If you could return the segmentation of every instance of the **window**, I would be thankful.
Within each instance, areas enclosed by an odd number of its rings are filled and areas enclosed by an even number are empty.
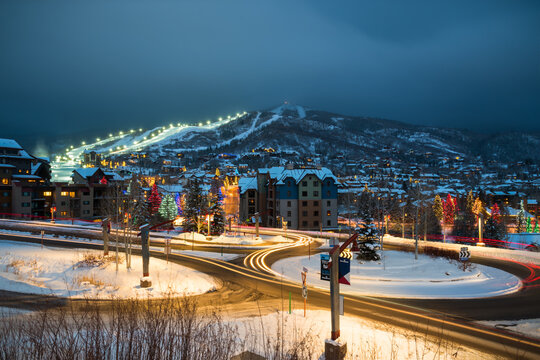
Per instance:
[[[327,186],[331,186],[331,181],[327,181]]]
[[[83,205],[89,205],[90,203],[90,202],[86,200],[87,201],[83,201]]]
[[[3,192],[3,196],[5,197],[9,196],[9,193],[7,192]]]
[[[327,206],[330,207],[331,205],[331,201],[328,200],[327,202]]]
[[[62,216],[67,216],[67,212],[65,211],[63,211],[59,214]]]
[[[327,212],[327,216],[331,216],[331,212],[329,209]]]
[[[2,184],[6,185],[7,183],[8,185],[9,181],[7,178],[3,178],[2,180]]]
[[[314,201],[313,205],[317,207],[319,206],[319,202],[318,201]]]
[[[290,180],[288,181],[287,182],[287,186],[290,187],[292,186],[290,185],[292,185]]]
[[[307,223],[308,225],[307,221],[302,221],[302,225],[303,227],[307,227]]]
[[[90,214],[90,210],[83,210],[83,214],[87,214],[86,215]]]
[[[319,216],[319,211],[314,211],[313,214],[313,216]]]
[[[62,191],[61,194],[61,196],[68,196],[68,192],[66,191]]]
[[[307,196],[307,191],[302,191],[302,196]]]
[[[31,193],[29,192],[24,192],[23,191],[22,196],[31,196]]]
[[[327,220],[327,226],[331,226],[331,220]]]
[[[307,206],[307,201],[302,201],[302,206],[305,207]]]
[[[292,215],[291,211],[287,211],[287,217],[291,217]]]
[[[90,194],[90,192],[88,191],[84,191],[83,194],[85,196],[89,196]]]
[[[302,186],[307,186],[307,181],[302,181]]]
[[[51,196],[52,194],[52,192],[50,191],[45,191],[43,194],[43,196]]]
[[[65,200],[64,202],[63,200],[61,203],[61,206],[65,206],[66,204]]]
[[[23,207],[30,207],[30,203],[26,202],[24,202],[20,205]]]
[[[290,197],[291,197],[291,191],[287,191],[287,196]]]
[[[7,207],[10,205],[7,203],[3,203],[2,205],[3,207]]]
[[[313,187],[314,185],[315,187],[319,185],[318,181],[314,181],[313,183]]]
[[[251,214],[255,213],[255,208],[254,207],[250,207],[248,211],[249,214]]]
[[[254,205],[255,203],[255,199],[248,199],[248,204],[250,205]]]
[[[318,227],[319,225],[319,221],[317,220],[315,221],[313,222],[315,223],[313,223],[315,227]]]
[[[287,207],[291,207],[291,201],[287,201]]]
[[[331,192],[329,189],[327,192],[327,196],[331,196]]]
[[[76,192],[70,192],[70,197],[74,198],[76,196]]]
[[[318,191],[314,191],[313,194],[313,196],[317,197],[318,195],[319,197],[319,192]]]
[[[306,211],[302,211],[302,216],[307,216],[308,214],[308,212]]]

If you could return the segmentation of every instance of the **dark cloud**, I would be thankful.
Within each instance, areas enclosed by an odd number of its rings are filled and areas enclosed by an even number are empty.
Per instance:
[[[67,1],[6,1],[0,2],[0,116],[3,136],[23,136],[30,131],[41,134],[104,133],[112,129],[156,125],[169,121],[198,121],[237,111],[271,107],[285,99],[311,107],[349,114],[378,116],[419,124],[466,127],[476,130],[540,130],[538,118],[540,107],[540,4],[536,1],[456,1],[444,3],[431,1],[266,1]]]

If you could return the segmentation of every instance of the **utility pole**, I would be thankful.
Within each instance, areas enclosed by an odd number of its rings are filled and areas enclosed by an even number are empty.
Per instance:
[[[479,240],[477,244],[477,246],[485,246],[484,242],[483,241],[483,215],[480,211],[478,222],[479,221],[478,225],[479,233]]]

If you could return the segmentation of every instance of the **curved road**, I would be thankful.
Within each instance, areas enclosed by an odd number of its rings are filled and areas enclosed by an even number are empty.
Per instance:
[[[364,296],[345,296],[345,313],[372,319],[437,337],[444,336],[445,339],[490,353],[510,358],[540,358],[540,343],[536,340],[501,330],[476,324],[469,320],[488,319],[520,318],[519,314],[532,318],[540,318],[538,303],[540,299],[540,280],[537,274],[538,269],[518,262],[506,262],[498,260],[475,258],[477,262],[501,268],[518,276],[526,282],[524,289],[515,294],[485,299],[441,300],[399,299],[383,299]],[[219,291],[201,296],[200,299],[208,303],[237,304],[252,300],[275,298],[283,298],[283,294],[291,292],[295,300],[301,300],[301,284],[282,280],[270,268],[273,262],[285,256],[305,255],[313,249],[312,238],[296,233],[287,235],[297,242],[255,251],[246,257],[243,264],[236,264],[214,259],[201,258],[183,254],[169,254],[169,260],[194,268],[221,279],[225,286]],[[309,305],[329,309],[329,291],[316,288],[309,288]],[[58,239],[45,239],[43,243],[56,246],[102,249],[102,244]],[[42,238],[25,235],[3,234],[2,237],[7,240],[41,242]],[[163,258],[163,252],[151,251],[152,256]],[[133,249],[133,253],[139,253],[138,249]]]

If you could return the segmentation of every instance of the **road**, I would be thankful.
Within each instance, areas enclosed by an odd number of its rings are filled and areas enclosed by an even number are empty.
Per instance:
[[[345,296],[345,313],[371,319],[436,337],[443,336],[445,339],[490,353],[511,358],[540,358],[540,344],[537,340],[531,339],[509,332],[480,325],[471,320],[500,320],[506,318],[540,318],[538,303],[540,296],[540,281],[534,268],[529,268],[517,262],[508,262],[477,258],[475,261],[511,272],[527,282],[523,290],[515,294],[487,299],[433,300],[401,299],[385,299],[362,296]],[[295,300],[301,300],[301,288],[299,284],[283,280],[270,269],[272,263],[286,256],[305,255],[316,248],[312,239],[301,234],[288,234],[298,240],[293,244],[280,245],[272,248],[257,250],[246,257],[243,264],[236,264],[213,259],[200,258],[184,254],[169,255],[169,260],[200,270],[221,280],[224,286],[217,292],[200,296],[200,301],[233,306],[250,302],[286,298],[290,292]],[[329,309],[329,291],[310,287],[308,300],[310,307]],[[45,244],[70,247],[102,248],[100,244],[72,240],[46,239]],[[41,242],[41,237],[11,235],[1,235],[6,239],[22,241]],[[163,252],[151,251],[151,255],[160,258],[164,257]],[[134,249],[135,255],[140,251]]]

